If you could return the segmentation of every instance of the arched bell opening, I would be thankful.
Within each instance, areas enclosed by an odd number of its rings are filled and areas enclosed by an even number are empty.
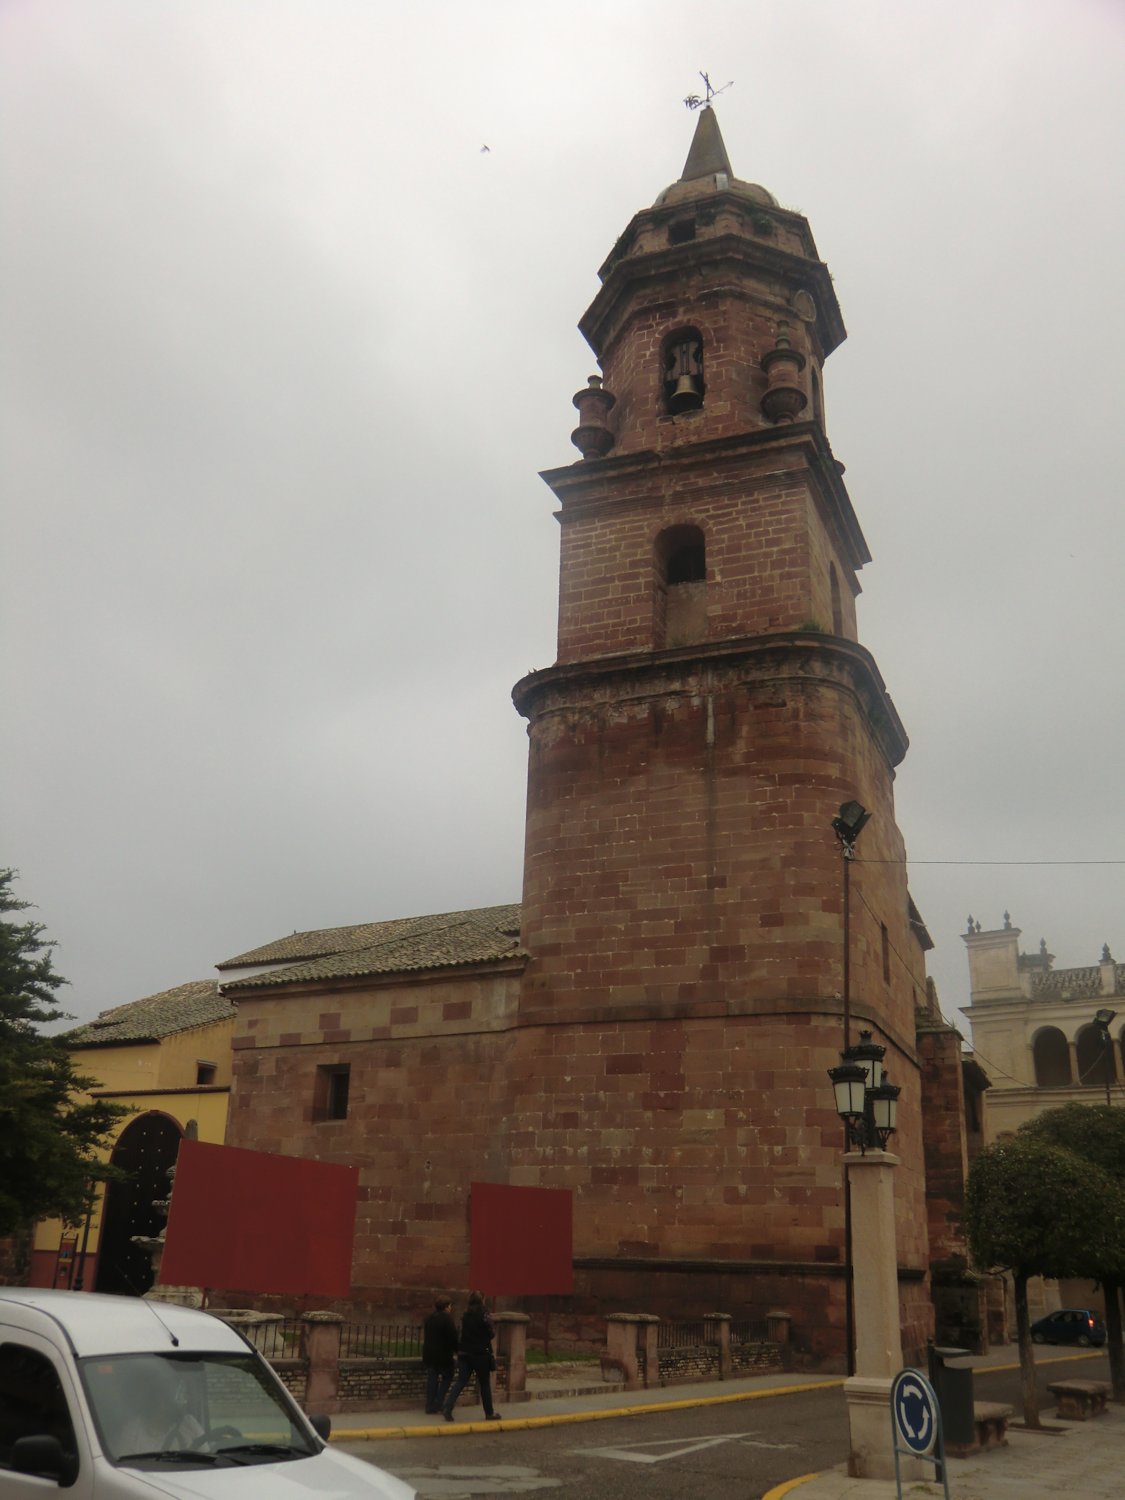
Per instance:
[[[699,409],[703,406],[706,393],[703,356],[703,339],[696,328],[685,328],[668,335],[662,343],[662,389],[664,410],[667,415],[677,415]]]

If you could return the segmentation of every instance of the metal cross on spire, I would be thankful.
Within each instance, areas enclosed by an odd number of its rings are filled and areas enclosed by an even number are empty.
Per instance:
[[[717,89],[713,87],[706,72],[700,70],[700,75],[705,85],[705,97],[694,94],[690,94],[683,99],[684,106],[693,111],[703,107],[709,107],[712,99],[733,85],[733,80]]]

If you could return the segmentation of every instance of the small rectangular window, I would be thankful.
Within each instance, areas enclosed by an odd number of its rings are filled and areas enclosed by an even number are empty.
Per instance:
[[[196,1086],[204,1086],[214,1084],[217,1073],[217,1065],[212,1062],[197,1059],[196,1072]]]
[[[696,233],[696,224],[694,218],[671,222],[668,231],[668,242],[672,245],[693,241]]]
[[[349,1065],[331,1065],[317,1067],[316,1096],[314,1103],[314,1118],[321,1121],[346,1119],[348,1113],[350,1070]]]

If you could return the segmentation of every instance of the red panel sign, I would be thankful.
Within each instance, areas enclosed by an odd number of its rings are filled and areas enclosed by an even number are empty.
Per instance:
[[[358,1168],[186,1140],[180,1144],[160,1273],[162,1284],[301,1295],[347,1296],[350,1286],[358,1175]]]
[[[572,1195],[569,1190],[524,1187],[472,1182],[470,1204],[470,1278],[473,1286],[491,1296],[570,1294],[573,1290]]]

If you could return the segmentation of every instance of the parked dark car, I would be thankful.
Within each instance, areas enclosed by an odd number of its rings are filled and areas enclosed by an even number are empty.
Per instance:
[[[1083,1347],[1104,1345],[1107,1337],[1105,1325],[1100,1316],[1092,1310],[1083,1308],[1070,1308],[1054,1311],[1030,1325],[1033,1342],[1053,1344],[1076,1344]]]

